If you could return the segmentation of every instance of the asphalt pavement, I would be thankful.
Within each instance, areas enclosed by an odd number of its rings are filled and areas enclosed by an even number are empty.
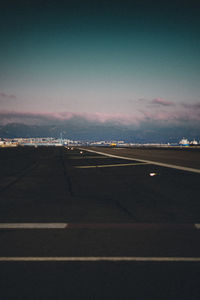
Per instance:
[[[14,149],[0,149],[0,162],[1,166],[0,185],[0,283],[2,299],[146,299],[199,299],[200,289],[200,236],[199,173],[160,165],[160,163],[199,170],[200,151],[149,149],[113,149],[100,147],[87,149],[56,147],[23,147]],[[104,156],[97,152],[106,152],[112,156]]]

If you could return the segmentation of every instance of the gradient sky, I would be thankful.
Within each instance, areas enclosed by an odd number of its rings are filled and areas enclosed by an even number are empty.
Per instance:
[[[13,120],[24,123],[21,114],[44,116],[48,115],[49,119],[68,119],[74,116],[84,117],[88,120],[95,120],[102,122],[113,120],[126,124],[139,124],[148,120],[176,123],[194,122],[195,126],[199,125],[200,119],[200,1],[169,1],[108,1],[83,1],[79,0],[63,1],[30,1],[7,1],[0,5],[0,114],[4,124]]]

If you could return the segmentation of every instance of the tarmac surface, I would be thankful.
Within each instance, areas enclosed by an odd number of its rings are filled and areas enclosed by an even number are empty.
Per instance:
[[[147,299],[199,299],[200,289],[200,204],[199,200],[200,188],[200,151],[195,149],[126,149],[96,147],[89,148],[38,147],[0,149],[0,274],[0,287],[2,299]],[[96,152],[108,153],[110,157]]]

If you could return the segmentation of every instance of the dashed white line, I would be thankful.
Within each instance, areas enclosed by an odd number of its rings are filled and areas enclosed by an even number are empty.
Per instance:
[[[120,262],[135,262],[133,261],[140,262],[200,262],[200,257],[0,257],[0,262],[95,262],[99,261]]]
[[[158,162],[146,160],[133,158],[121,156],[110,154],[105,153],[97,151],[87,149],[83,148],[81,148],[82,150],[98,154],[115,158],[127,160],[132,160],[146,163],[160,166],[175,169],[185,171],[196,173],[199,173],[200,175],[200,169],[196,169],[188,167],[178,166],[179,165],[174,165]]]
[[[68,224],[69,223],[0,223],[0,229],[63,229],[67,228]]]

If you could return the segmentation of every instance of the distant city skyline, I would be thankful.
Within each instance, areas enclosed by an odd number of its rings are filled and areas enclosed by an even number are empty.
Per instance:
[[[36,1],[8,1],[1,5],[0,16],[1,53],[0,58],[0,131],[14,123],[30,126],[40,126],[42,131],[47,126],[68,132],[73,128],[74,135],[87,138],[96,137],[100,139],[104,136],[120,134],[119,139],[132,134],[145,139],[168,138],[170,134],[179,138],[189,134],[188,138],[197,137],[200,129],[200,33],[200,4],[196,1],[177,0],[173,1],[79,1]]]

